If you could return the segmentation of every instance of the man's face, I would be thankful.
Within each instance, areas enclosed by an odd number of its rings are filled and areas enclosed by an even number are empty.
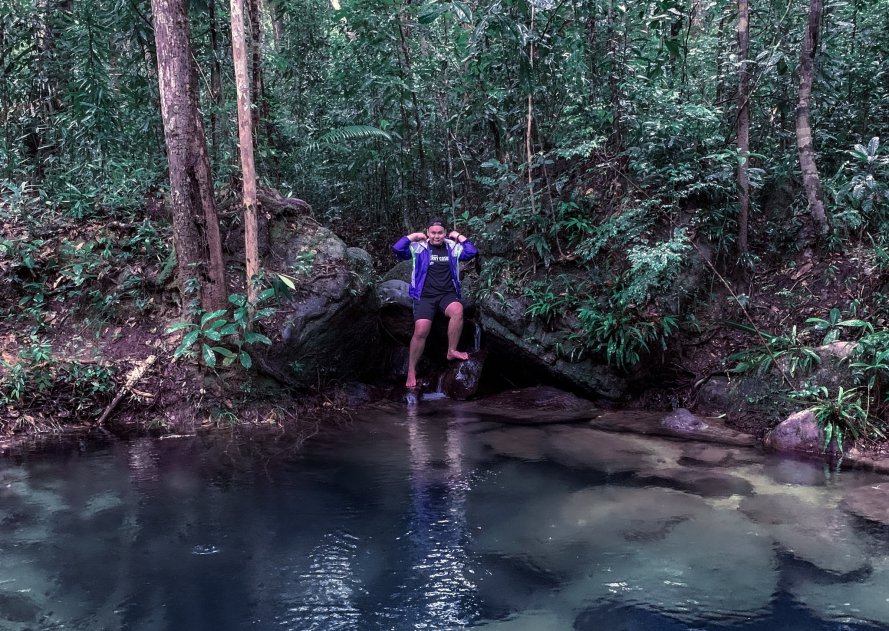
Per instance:
[[[427,229],[427,235],[431,244],[437,246],[441,245],[445,238],[446,233],[444,227],[437,225],[431,226]]]

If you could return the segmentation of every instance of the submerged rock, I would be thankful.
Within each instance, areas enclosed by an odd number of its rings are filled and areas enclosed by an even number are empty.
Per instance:
[[[681,468],[677,467],[652,471],[640,471],[638,475],[642,478],[650,478],[663,481],[664,484],[687,492],[706,497],[729,497],[733,495],[750,495],[753,490],[753,485],[745,479],[729,474],[697,468]]]
[[[704,625],[711,620],[746,620],[768,610],[778,585],[778,565],[770,537],[764,537],[756,526],[733,511],[709,510],[677,523],[661,538],[639,541],[634,546],[618,548],[620,552],[598,557],[585,575],[569,582],[559,595],[572,603],[613,602],[658,612],[693,625]]]
[[[652,471],[676,467],[681,456],[681,445],[667,441],[624,434],[618,434],[582,427],[558,427],[547,438],[547,454],[554,461],[575,468],[584,468],[611,474],[635,471],[641,469]]]
[[[738,509],[763,527],[768,534],[773,537],[785,552],[798,559],[809,563],[825,571],[841,575],[867,568],[868,560],[864,552],[865,546],[856,534],[847,516],[835,508],[804,501],[790,494],[768,494],[744,498]]]
[[[529,388],[510,390],[478,400],[475,404],[475,409],[479,412],[494,415],[503,418],[504,422],[519,424],[536,424],[559,423],[575,420],[588,419],[592,417],[596,409],[591,402],[570,393],[548,386],[537,386]]]
[[[860,517],[889,526],[889,483],[881,483],[856,488],[846,493],[843,504],[848,511]]]
[[[830,582],[806,580],[805,577],[797,577],[789,589],[796,600],[820,617],[840,624],[836,628],[843,628],[851,623],[860,622],[877,625],[880,629],[889,627],[889,597],[887,597],[887,585],[889,585],[889,558],[881,557],[875,560],[871,573],[860,579],[848,582]]]

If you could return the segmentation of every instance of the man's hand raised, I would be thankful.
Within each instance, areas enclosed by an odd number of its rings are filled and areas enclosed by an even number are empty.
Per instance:
[[[408,239],[412,242],[418,242],[427,240],[427,235],[422,232],[416,232],[408,235]]]

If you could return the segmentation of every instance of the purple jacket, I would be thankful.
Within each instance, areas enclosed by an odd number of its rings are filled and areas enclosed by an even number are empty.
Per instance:
[[[430,249],[427,241],[411,242],[406,235],[393,245],[393,250],[399,259],[406,260],[413,259],[413,265],[409,293],[412,300],[420,300],[430,261]],[[451,273],[458,298],[462,298],[459,279],[459,261],[468,261],[477,255],[478,251],[468,239],[461,243],[446,238],[444,242],[448,250]]]

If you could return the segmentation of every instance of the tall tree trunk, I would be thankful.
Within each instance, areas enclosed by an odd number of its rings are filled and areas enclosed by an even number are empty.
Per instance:
[[[175,250],[177,254],[177,279],[183,298],[183,309],[190,314],[195,312],[195,299],[199,298],[200,306],[207,311],[222,308],[226,305],[226,288],[219,227],[203,125],[198,108],[196,73],[190,44],[187,14],[187,0],[152,0],[162,115],[169,165]],[[200,296],[192,295],[196,288]]]
[[[404,64],[410,90],[418,150],[418,157],[420,174],[417,180],[419,187],[419,200],[421,206],[425,211],[429,201],[428,190],[428,172],[426,167],[422,120],[420,112],[420,108],[414,84],[411,59],[407,38],[402,20],[402,13],[398,12],[397,23]]]
[[[749,164],[749,126],[750,122],[749,103],[749,76],[747,65],[749,54],[749,7],[748,0],[738,0],[738,24],[737,28],[739,69],[738,73],[737,116],[737,145],[740,161],[738,166],[737,177],[739,190],[738,249],[740,255],[746,254],[748,249],[748,219],[750,196],[750,187],[748,170]]]
[[[814,62],[819,40],[819,30],[824,0],[810,0],[808,19],[801,52],[799,97],[796,113],[796,136],[804,189],[808,200],[811,217],[805,224],[800,237],[800,244],[804,247],[809,247],[826,234],[828,229],[823,199],[823,194],[815,157],[810,120],[810,111]]]
[[[265,105],[263,76],[261,66],[261,48],[262,44],[261,17],[260,0],[249,0],[250,31],[251,35],[252,97],[255,106],[252,110],[252,127],[255,139],[258,143],[260,135],[260,123],[267,118],[266,103]]]
[[[244,0],[231,0],[231,18],[233,58],[236,82],[240,155],[242,168],[245,238],[245,253],[247,296],[252,309],[256,303],[256,277],[259,271],[259,262],[257,238],[256,193],[256,180],[253,150],[252,121],[250,102],[250,91],[248,79],[244,25]]]
[[[620,52],[619,32],[615,23],[615,0],[609,0],[606,21],[608,33],[608,49],[607,54],[609,61],[609,88],[612,113],[612,143],[616,153],[621,153],[623,146],[622,121],[622,102],[620,90],[620,77],[622,56]]]
[[[219,44],[218,21],[216,13],[216,0],[208,0],[209,25],[210,33],[212,58],[210,72],[210,86],[212,103],[210,117],[211,135],[211,151],[215,161],[219,150],[219,132],[218,117],[222,107],[221,62],[221,54]]]

